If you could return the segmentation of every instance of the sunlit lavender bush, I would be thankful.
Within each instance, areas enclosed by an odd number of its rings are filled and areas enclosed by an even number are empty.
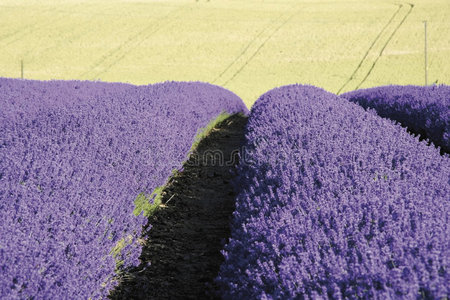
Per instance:
[[[380,116],[392,119],[398,122],[409,129],[413,134],[419,134],[423,139],[428,139],[436,145],[441,147],[443,152],[450,153],[450,86],[446,85],[428,86],[404,86],[392,85],[358,90],[343,94],[341,96],[366,108],[374,108]]]
[[[450,160],[448,156],[441,156],[437,149],[410,135],[404,128],[378,116],[373,110],[367,111],[357,105],[318,88],[310,86],[293,85],[275,89],[263,95],[252,108],[246,130],[246,150],[241,159],[236,187],[239,192],[231,226],[232,236],[224,251],[225,260],[216,279],[224,299],[414,299],[436,299],[449,295],[450,224],[449,220],[450,206],[449,193]]]
[[[134,86],[126,84],[67,81],[40,82],[0,78],[0,299],[56,299],[71,298],[82,299],[104,297],[115,283],[111,280],[118,261],[123,260],[122,268],[136,264],[141,250],[137,241],[146,218],[141,215],[137,217],[133,215],[134,201],[140,192],[151,193],[156,187],[164,184],[173,169],[181,167],[198,130],[223,111],[230,113],[247,110],[241,100],[229,91],[205,83],[184,83],[170,82],[146,86]],[[118,246],[123,247],[121,254],[114,259],[111,250]]]

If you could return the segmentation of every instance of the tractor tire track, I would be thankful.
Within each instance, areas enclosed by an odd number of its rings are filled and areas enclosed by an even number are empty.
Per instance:
[[[226,70],[222,73],[225,74],[229,70],[232,76],[226,76],[229,78],[217,83],[224,87],[236,77],[252,60],[266,44],[281,28],[293,18],[293,16],[297,14],[298,10],[295,10],[295,12],[291,14],[283,21],[282,21],[280,25],[274,28],[262,42],[252,54],[246,59],[245,59],[245,52],[250,48],[250,45],[245,49],[243,54],[240,54],[238,58],[236,58],[232,65],[238,65],[238,61],[242,58],[245,60],[241,66],[233,72],[231,66]],[[260,36],[264,33],[268,30],[263,30],[263,32],[258,36]],[[222,78],[226,77],[222,75]]]
[[[394,31],[389,38],[386,43],[381,50],[380,53],[375,60],[367,73],[367,74],[363,79],[356,87],[356,89],[360,89],[359,88],[366,80],[370,75],[375,67],[375,66],[386,48],[389,43],[397,32],[399,28],[400,28],[411,13],[414,7],[414,4],[408,3],[409,7],[410,6],[408,11],[401,21],[397,26]]]
[[[398,8],[395,13],[391,16],[390,20],[386,23],[382,30],[380,31],[367,50],[356,68],[352,74],[344,84],[338,91],[337,94],[339,95],[341,92],[347,85],[351,80],[353,80],[356,74],[359,70],[363,64],[370,52],[374,46],[386,29],[392,22],[396,16],[400,11],[403,5],[400,4]]]
[[[76,26],[75,30],[72,30],[67,37],[55,43],[50,44],[49,46],[43,49],[41,49],[36,53],[33,48],[29,50],[23,54],[23,58],[26,59],[28,63],[33,62],[36,57],[39,57],[40,54],[47,52],[53,49],[57,48],[63,44],[67,44],[68,41],[73,42],[84,36],[92,31],[92,25],[99,20],[95,18],[91,18],[88,22],[84,22],[82,27]],[[72,13],[68,12],[57,10],[56,13],[61,13],[67,15]],[[28,57],[29,54],[33,54],[32,56]]]
[[[91,19],[89,22],[85,23],[83,27],[81,28],[82,30],[78,32],[77,31],[73,31],[67,36],[67,40],[63,40],[56,43],[52,43],[51,45],[47,47],[42,49],[37,49],[39,50],[34,52],[35,48],[29,50],[25,52],[22,56],[28,63],[32,62],[40,55],[51,50],[59,47],[63,44],[67,44],[68,40],[72,42],[77,40],[88,33],[91,32],[91,23],[94,23],[95,19]],[[31,54],[33,55],[31,56],[27,56]]]
[[[394,36],[410,14],[414,6],[413,4],[407,3],[397,4],[399,7],[396,12],[392,15],[390,19],[379,33],[365,53],[363,57],[358,65],[352,74],[336,93],[338,95],[350,84],[354,82],[356,83],[360,77],[357,73],[365,73],[365,74],[361,81],[354,87],[349,90],[356,90],[365,82],[372,72],[379,59],[382,55],[385,49]],[[404,14],[402,18],[395,27],[396,22],[394,21],[399,15],[405,5],[409,5],[408,11]],[[378,52],[374,60],[371,65],[369,59],[368,59],[371,53],[375,53]],[[365,66],[369,66],[367,72],[364,72]],[[381,49],[376,46],[377,43],[383,43],[380,45]],[[383,40],[386,35],[387,37],[385,41]],[[381,50],[377,51],[377,48]]]
[[[41,30],[45,30],[48,26],[54,27],[56,22],[64,20],[65,16],[60,16],[54,19],[50,19],[45,22],[38,21],[28,25],[14,32],[7,35],[3,36],[0,40],[7,40],[8,38],[12,38],[12,40],[0,44],[0,49],[10,45],[14,43],[23,39],[23,38],[35,33]],[[57,11],[54,9],[46,9],[41,12],[50,12],[52,13]]]
[[[276,23],[277,19],[276,17],[275,21],[273,21],[269,22],[269,26],[264,27],[246,46],[234,60],[226,67],[222,73],[218,75],[218,77],[214,79],[213,84],[217,82],[233,65],[237,63],[237,62],[247,51],[251,45],[255,43],[258,38],[267,30],[271,27],[272,24]],[[282,17],[282,13],[281,15],[278,17]]]
[[[0,36],[0,42],[10,37],[20,33],[20,32],[25,31],[28,29],[33,28],[41,22],[39,21],[38,21],[31,24],[25,25],[19,28],[13,32],[8,33],[1,35]],[[35,12],[32,17],[36,17],[34,16],[41,14],[39,13],[51,12],[55,11],[51,9],[46,8],[48,9],[43,9],[43,10],[39,12]]]
[[[379,59],[382,55],[385,49],[393,37],[397,32],[398,30],[403,24],[412,11],[413,7],[414,9],[414,4],[408,3],[407,3],[410,7],[407,13],[403,18],[402,20],[397,26],[390,36],[385,44],[382,48],[379,54],[373,63],[371,67],[366,75],[363,79],[356,87],[356,89],[360,89],[359,88],[365,81],[370,75]]]
[[[164,16],[152,22],[147,26],[140,31],[130,37],[124,42],[114,49],[113,49],[94,63],[90,69],[82,73],[79,77],[81,79],[85,79],[90,74],[91,74],[87,79],[96,80],[99,75],[103,74],[125,57],[127,54],[138,46],[144,41],[157,32],[162,28],[170,24],[175,21],[175,17],[179,12],[184,10],[187,5],[185,5],[171,11]],[[102,68],[103,65],[103,69],[92,72],[96,69]],[[160,22],[164,25],[157,26]],[[152,30],[150,29],[155,28]]]
[[[36,26],[31,26],[28,31],[25,32],[18,37],[16,36],[18,35],[10,36],[15,39],[8,42],[0,44],[0,48],[3,48],[15,43],[15,42],[23,40],[24,38],[33,34],[41,30],[44,30],[50,26],[52,26],[53,28],[54,23],[58,22],[64,19],[63,15],[60,17],[44,23],[36,22],[34,25]]]

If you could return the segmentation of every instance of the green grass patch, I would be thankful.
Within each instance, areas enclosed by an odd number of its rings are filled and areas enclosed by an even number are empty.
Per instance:
[[[194,139],[194,141],[189,152],[190,155],[198,146],[202,139],[203,140],[212,130],[212,129],[225,120],[231,116],[232,115],[226,112],[222,112],[214,119],[207,124],[206,127],[200,129]]]
[[[162,201],[162,193],[168,182],[179,174],[179,170],[173,169],[166,183],[162,186],[159,186],[154,189],[150,195],[148,193],[142,192],[138,195],[134,201],[135,207],[133,211],[134,216],[138,216],[142,213],[147,218],[154,214],[161,207]],[[200,129],[195,137],[189,153],[190,154],[195,150],[203,139],[208,136],[217,125],[231,116],[231,114],[224,112],[222,112],[205,127]],[[120,274],[120,269],[124,262],[122,259],[122,250],[129,245],[133,243],[133,235],[129,234],[118,241],[117,241],[116,245],[111,249],[110,254],[115,259],[116,265],[116,275]],[[112,223],[114,219],[110,218],[107,223]]]
[[[115,259],[116,265],[116,269],[118,269],[123,265],[124,261],[120,259],[120,256],[122,251],[126,246],[130,245],[133,241],[133,236],[131,235],[127,235],[127,236],[119,240],[110,252],[110,253],[113,257]]]
[[[157,186],[148,198],[145,193],[140,193],[137,197],[134,202],[135,206],[133,213],[135,216],[139,216],[142,212],[146,218],[152,215],[157,208],[161,205],[162,193],[164,186],[159,186],[158,188]],[[152,199],[153,197],[153,203],[150,203],[150,199]]]
[[[162,203],[162,192],[166,185],[156,187],[150,195],[148,195],[143,192],[138,195],[134,202],[135,207],[133,213],[136,217],[143,213],[145,217],[149,217],[159,208]],[[210,133],[217,125],[225,120],[232,115],[226,112],[222,112],[214,119],[208,123],[206,127],[199,129],[198,134],[194,137],[194,141],[189,151],[189,155],[195,150],[203,139],[210,134]],[[179,174],[179,170],[174,169],[166,182],[169,182],[171,178],[175,177]],[[153,203],[149,203],[151,199],[153,199]]]

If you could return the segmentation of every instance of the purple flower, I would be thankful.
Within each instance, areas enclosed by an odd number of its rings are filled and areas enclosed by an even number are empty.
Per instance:
[[[231,227],[232,237],[223,252],[225,260],[216,279],[224,299],[321,299],[363,298],[390,299],[439,298],[449,294],[450,229],[448,225],[450,187],[449,183],[450,163],[448,155],[441,156],[438,150],[408,133],[404,128],[340,97],[313,86],[291,85],[272,90],[261,96],[252,108],[246,130],[245,152],[239,166],[239,175],[235,182],[238,194]]]
[[[442,152],[450,153],[450,86],[446,85],[428,86],[404,86],[392,85],[358,90],[342,94],[341,96],[366,108],[370,108],[375,109],[380,116],[391,119],[408,128],[411,133],[418,134],[423,139],[428,139],[437,146],[441,147]]]
[[[137,263],[142,248],[136,241],[141,235],[146,218],[142,214],[137,217],[133,215],[134,201],[141,192],[150,194],[156,187],[164,184],[174,168],[180,168],[193,142],[197,131],[223,111],[231,113],[247,110],[238,96],[222,88],[203,83],[169,82],[146,86],[111,83],[68,81],[31,81],[0,78],[0,298],[43,298],[47,299],[105,297],[113,286],[117,259],[123,261],[122,270]],[[128,241],[116,259],[112,257],[111,251],[121,240]]]

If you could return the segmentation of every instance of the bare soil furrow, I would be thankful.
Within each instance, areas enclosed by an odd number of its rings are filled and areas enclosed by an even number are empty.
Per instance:
[[[231,183],[236,162],[230,163],[233,150],[238,150],[243,141],[246,117],[239,115],[233,115],[217,125],[213,131],[201,142],[184,166],[183,171],[169,181],[163,192],[162,206],[148,219],[151,225],[141,257],[142,264],[122,277],[120,285],[109,295],[113,299],[215,299],[213,279],[217,276],[223,258],[220,252],[230,235],[229,225],[235,206],[235,196]],[[223,156],[221,163],[208,159],[201,159],[211,151],[220,151]]]

